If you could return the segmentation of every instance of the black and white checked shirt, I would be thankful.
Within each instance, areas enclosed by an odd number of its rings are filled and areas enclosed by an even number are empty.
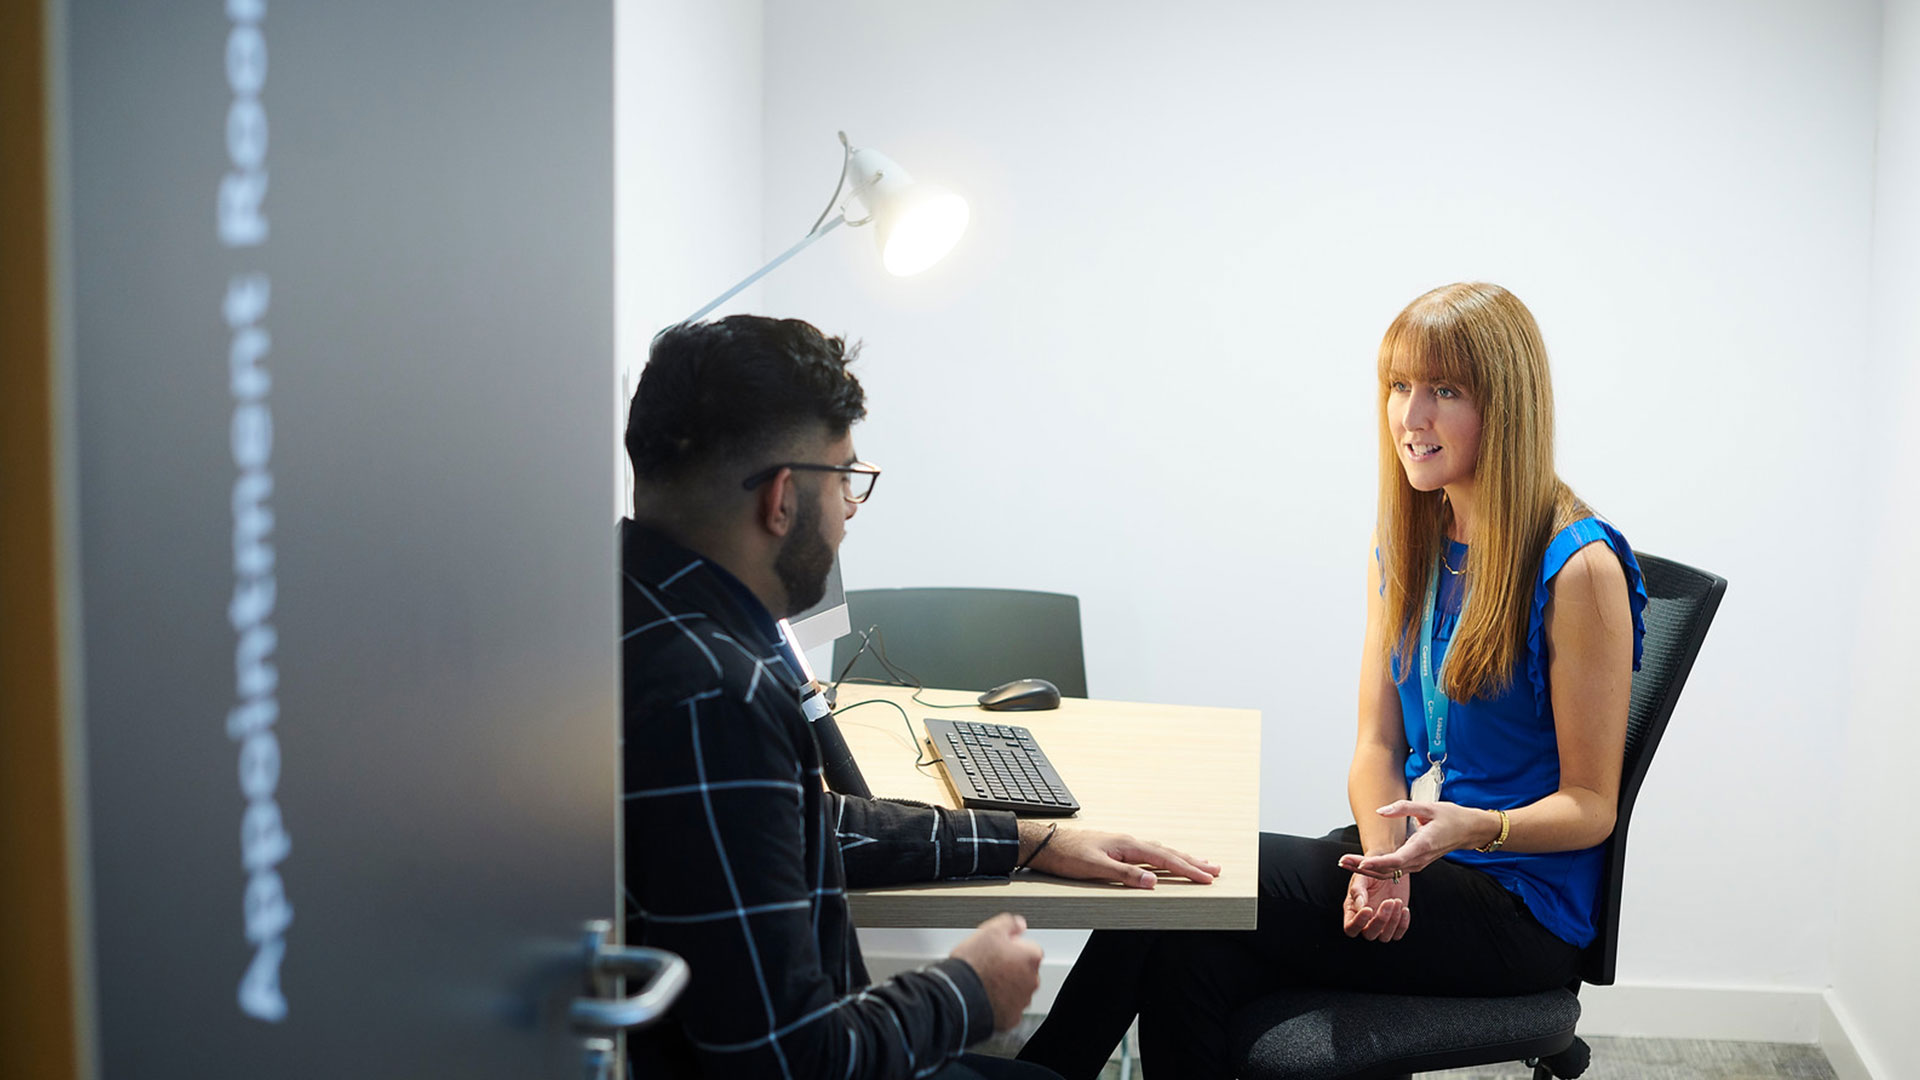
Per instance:
[[[636,1076],[913,1077],[935,1072],[993,1029],[990,1002],[970,965],[950,958],[869,987],[843,888],[1010,873],[1017,855],[1017,827],[1011,814],[948,810],[839,796],[823,790],[819,754],[799,705],[799,679],[772,636],[773,620],[732,575],[659,534],[630,522],[622,526],[624,792],[628,941],[672,950],[688,960],[693,978],[668,1020],[629,1040]]]

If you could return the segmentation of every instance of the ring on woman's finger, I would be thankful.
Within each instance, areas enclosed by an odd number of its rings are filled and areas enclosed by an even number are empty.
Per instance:
[[[1391,882],[1398,883],[1401,879],[1403,874],[1402,870],[1396,869],[1391,872]]]

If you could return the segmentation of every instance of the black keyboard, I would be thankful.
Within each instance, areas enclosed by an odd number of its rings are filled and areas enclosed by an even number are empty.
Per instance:
[[[964,808],[1006,810],[1029,816],[1068,816],[1080,808],[1043,752],[1038,748],[1029,729],[1015,725],[927,718],[928,743],[942,765],[948,785]]]

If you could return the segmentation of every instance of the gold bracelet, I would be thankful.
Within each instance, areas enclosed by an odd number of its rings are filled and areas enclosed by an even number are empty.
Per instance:
[[[1492,853],[1502,848],[1509,836],[1510,822],[1508,813],[1504,810],[1496,810],[1492,811],[1499,815],[1500,821],[1500,829],[1498,837],[1488,843],[1477,846],[1474,850],[1484,853]]]

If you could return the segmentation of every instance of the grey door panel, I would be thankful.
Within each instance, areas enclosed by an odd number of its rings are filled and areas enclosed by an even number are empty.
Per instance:
[[[75,2],[66,6],[71,275],[86,772],[99,1056],[104,1076],[576,1077],[583,1046],[565,1016],[583,983],[582,924],[615,915],[617,671],[613,544],[611,7],[473,2],[436,6],[237,0],[186,5]]]

